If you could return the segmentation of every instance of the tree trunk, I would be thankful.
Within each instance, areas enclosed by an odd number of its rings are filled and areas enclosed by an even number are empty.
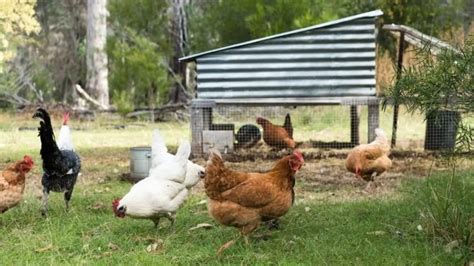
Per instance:
[[[107,0],[87,0],[87,75],[86,90],[103,106],[109,106],[108,70],[107,65],[107,55],[105,50],[107,26],[106,23],[107,11],[106,6]]]
[[[180,81],[174,78],[178,76],[184,77],[184,67],[179,63],[179,58],[185,55],[186,44],[187,40],[187,20],[185,10],[187,4],[188,6],[191,0],[169,0],[170,4],[170,8],[169,12],[171,18],[169,28],[170,26],[170,33],[173,46],[173,55],[170,64],[170,70],[174,80],[174,84],[173,84],[169,94],[169,102],[175,103],[186,102],[188,99],[186,92],[182,89],[186,87],[179,83]]]

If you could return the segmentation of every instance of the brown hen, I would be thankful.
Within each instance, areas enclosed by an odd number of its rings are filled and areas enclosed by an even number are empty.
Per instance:
[[[300,151],[296,150],[290,155],[286,156],[278,161],[270,171],[263,173],[251,173],[234,171],[225,167],[223,159],[217,151],[211,151],[206,167],[204,181],[206,193],[209,197],[208,208],[210,215],[217,221],[223,225],[237,227],[240,232],[240,236],[244,236],[248,243],[247,235],[252,232],[260,225],[261,221],[266,221],[278,218],[287,213],[294,200],[294,193],[293,189],[295,182],[295,173],[300,170],[305,161]],[[219,249],[218,254],[235,243],[238,238],[225,244]]]
[[[8,165],[5,170],[0,172],[0,213],[3,213],[9,209],[15,206],[22,200],[25,183],[25,174],[29,172],[32,168],[34,164],[32,158],[28,156],[24,156],[23,160],[20,160],[15,163]]]
[[[290,116],[288,113],[285,118],[284,126],[273,125],[269,120],[262,117],[257,117],[256,123],[262,126],[263,130],[263,138],[266,144],[273,147],[281,149],[286,148],[295,148],[296,144],[293,138],[293,129]]]
[[[377,128],[375,131],[376,137],[374,141],[368,144],[362,144],[356,147],[348,154],[345,165],[347,169],[355,174],[357,178],[361,178],[367,181],[373,181],[374,177],[381,174],[391,167],[392,163],[388,156],[390,153],[390,145],[382,129]]]

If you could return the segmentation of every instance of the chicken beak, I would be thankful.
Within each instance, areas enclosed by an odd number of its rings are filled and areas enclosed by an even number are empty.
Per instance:
[[[204,178],[205,176],[205,171],[200,171],[199,170],[198,175],[200,178]]]

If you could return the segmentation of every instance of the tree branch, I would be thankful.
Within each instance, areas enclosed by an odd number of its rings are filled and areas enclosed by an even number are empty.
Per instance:
[[[91,103],[95,106],[99,107],[99,109],[103,110],[107,110],[109,109],[108,106],[104,105],[100,103],[96,100],[91,97],[79,84],[76,84],[75,87],[76,90],[80,96]]]

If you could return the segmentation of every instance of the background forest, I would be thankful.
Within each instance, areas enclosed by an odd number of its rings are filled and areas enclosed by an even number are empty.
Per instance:
[[[154,107],[169,103],[186,103],[193,95],[184,85],[184,69],[177,59],[183,56],[240,42],[308,26],[380,8],[384,13],[381,23],[393,23],[407,25],[456,45],[461,45],[470,27],[472,20],[473,0],[430,0],[426,1],[352,0],[329,1],[319,0],[189,0],[108,0],[107,5],[107,37],[106,52],[108,59],[108,75],[110,104],[123,113],[145,107]],[[0,24],[0,107],[8,107],[31,103],[60,103],[77,104],[78,98],[74,88],[75,84],[86,87],[87,64],[86,60],[87,24],[87,0],[70,0],[60,1],[44,0],[30,1],[1,0],[6,3],[0,9],[1,18]],[[394,59],[396,43],[388,33],[379,34],[379,51]]]

